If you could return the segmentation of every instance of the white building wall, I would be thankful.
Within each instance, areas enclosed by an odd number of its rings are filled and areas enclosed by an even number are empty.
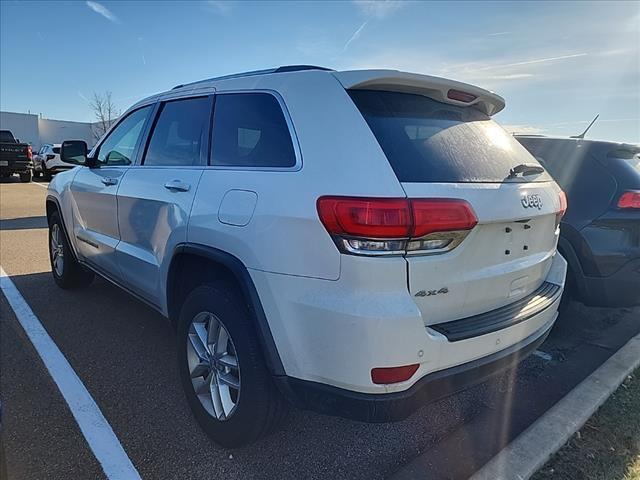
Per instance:
[[[10,130],[16,138],[23,142],[28,143],[35,147],[39,148],[40,144],[38,124],[38,116],[34,114],[28,114],[8,112],[0,112],[0,130]]]
[[[36,114],[29,114],[9,112],[3,112],[0,112],[0,129],[9,130],[22,142],[28,143],[32,145],[34,151],[37,151],[44,143],[62,143],[63,140],[85,140],[90,148],[96,143],[91,128],[91,123],[58,120],[40,119]]]
[[[63,140],[84,140],[90,148],[94,145],[94,140],[90,124],[86,123],[56,120],[38,119],[39,140],[41,145],[45,143],[62,143]]]

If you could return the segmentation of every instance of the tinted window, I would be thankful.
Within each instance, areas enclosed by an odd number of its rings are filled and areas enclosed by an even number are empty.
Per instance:
[[[53,147],[52,149],[54,154],[60,154],[60,147]]]
[[[11,131],[4,130],[0,130],[0,142],[13,143],[15,143],[15,140]]]
[[[367,122],[384,152],[399,180],[405,182],[504,182],[512,167],[524,163],[536,163],[534,158],[509,134],[485,114],[473,108],[454,106],[437,102],[421,95],[380,91],[352,90],[349,94]],[[549,174],[526,176],[526,181],[549,181]]]
[[[118,124],[101,145],[98,152],[98,159],[101,163],[109,165],[128,165],[132,163],[134,154],[145,124],[146,119],[152,107],[148,106],[133,112]]]
[[[211,100],[207,97],[202,97],[168,102],[163,105],[152,134],[143,165],[166,166],[189,166],[202,164],[207,152],[202,150],[206,143],[211,110]]]
[[[275,96],[265,93],[241,93],[239,94],[221,94],[216,97],[215,104],[212,144],[212,164],[222,166],[259,167],[292,167],[297,163],[290,132],[282,110]]]

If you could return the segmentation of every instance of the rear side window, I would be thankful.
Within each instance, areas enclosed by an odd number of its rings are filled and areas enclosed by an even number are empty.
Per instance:
[[[536,163],[535,159],[509,134],[485,114],[473,108],[453,106],[435,101],[421,95],[383,91],[351,90],[349,94],[366,121],[389,161],[400,182],[506,182],[511,168],[523,163]],[[526,181],[549,181],[551,177],[547,173],[526,176]]]
[[[54,154],[60,154],[60,147],[53,147],[52,149]]]
[[[187,166],[202,165],[206,156],[205,148],[209,125],[211,109],[211,99],[207,97],[170,101],[163,104],[154,128],[151,137],[143,164],[149,166]]]
[[[238,93],[236,94],[217,94],[215,102],[212,141],[212,164],[218,166],[253,167],[293,167],[297,163],[291,136],[284,114],[277,99],[269,93]]]

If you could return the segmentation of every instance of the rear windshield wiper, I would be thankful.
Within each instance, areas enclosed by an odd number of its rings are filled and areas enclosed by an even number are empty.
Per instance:
[[[531,164],[523,163],[511,168],[507,179],[514,178],[518,176],[518,174],[522,174],[522,176],[534,174],[540,174],[545,172],[545,170],[542,166],[535,164]]]

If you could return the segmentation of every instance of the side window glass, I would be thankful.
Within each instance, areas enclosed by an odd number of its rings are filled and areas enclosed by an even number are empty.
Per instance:
[[[147,118],[153,106],[147,106],[131,113],[122,121],[118,124],[101,145],[98,152],[98,159],[100,163],[113,166],[130,165],[133,161],[135,150],[141,135]]]
[[[257,167],[295,167],[296,159],[290,132],[283,112],[277,99],[269,93],[250,93],[218,94],[215,101],[213,130],[212,135],[212,164],[218,166]]]
[[[211,99],[206,97],[170,101],[163,104],[151,136],[143,164],[147,166],[190,166],[202,164],[206,153],[205,149],[209,128],[209,123],[211,111]]]

